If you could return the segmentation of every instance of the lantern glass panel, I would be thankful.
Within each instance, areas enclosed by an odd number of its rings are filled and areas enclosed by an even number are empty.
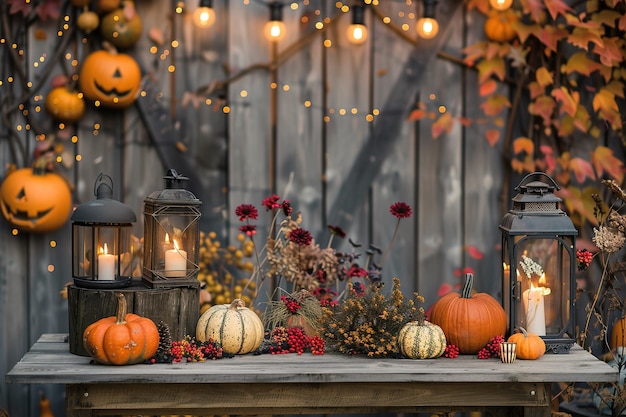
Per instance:
[[[73,246],[74,250],[73,275],[76,278],[100,281],[106,281],[124,279],[129,279],[132,275],[134,254],[130,242],[131,225],[88,225],[76,223],[73,226]]]
[[[515,278],[514,309],[515,327],[522,327],[532,333],[542,336],[564,336],[568,330],[571,304],[571,285],[573,278],[571,274],[572,255],[571,250],[572,244],[567,238],[559,237],[542,237],[526,236],[516,237],[513,247],[513,256],[515,267],[514,275],[510,274],[511,279]]]

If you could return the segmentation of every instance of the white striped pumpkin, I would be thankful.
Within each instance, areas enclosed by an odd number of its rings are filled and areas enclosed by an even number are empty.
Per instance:
[[[446,338],[444,332],[439,326],[426,321],[421,323],[417,321],[407,323],[398,334],[398,344],[400,351],[403,355],[413,359],[428,359],[440,357],[445,351],[446,345]]]
[[[261,345],[264,335],[264,327],[262,321],[255,312],[245,307],[245,303],[240,299],[236,299],[230,304],[222,304],[213,306],[206,311],[200,316],[196,329],[196,340],[203,342],[212,339],[221,344],[223,351],[229,354],[246,354],[254,351]]]

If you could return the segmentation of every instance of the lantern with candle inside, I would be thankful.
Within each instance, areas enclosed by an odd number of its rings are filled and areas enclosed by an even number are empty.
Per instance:
[[[152,288],[191,286],[197,286],[199,238],[200,202],[193,193],[184,188],[188,179],[171,168],[165,177],[165,189],[151,193],[144,201],[144,251],[143,280],[145,284]]]
[[[540,171],[526,175],[515,189],[519,193],[512,199],[513,207],[503,218],[499,226],[502,233],[502,304],[509,317],[509,334],[514,332],[515,328],[521,327],[542,337],[549,352],[560,353],[567,353],[575,340],[575,274],[576,270],[575,241],[578,233],[571,220],[560,207],[562,200],[553,193],[560,188],[550,176]]]
[[[108,289],[123,288],[130,285],[132,278],[133,262],[134,256],[131,241],[132,224],[136,221],[135,212],[128,206],[113,199],[113,183],[110,177],[101,173],[97,178],[94,185],[94,192],[96,199],[79,205],[75,210],[71,218],[72,224],[72,266],[73,278],[75,285],[85,288],[97,288]]]

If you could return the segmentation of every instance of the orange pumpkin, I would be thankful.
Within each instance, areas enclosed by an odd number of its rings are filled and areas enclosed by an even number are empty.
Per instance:
[[[129,14],[124,12],[124,9],[120,8],[112,11],[102,18],[100,25],[100,32],[103,38],[108,41],[116,47],[120,49],[128,49],[135,45],[141,35],[143,28],[141,17],[136,13],[132,13],[131,17]]]
[[[488,39],[495,42],[508,42],[514,39],[518,35],[512,25],[513,22],[517,21],[517,16],[513,10],[510,9],[505,11],[493,11],[486,20],[484,27],[484,31]]]
[[[622,318],[616,321],[611,330],[610,336],[609,345],[611,349],[615,349],[619,347],[626,346],[626,316],[623,316]]]
[[[72,205],[72,198],[70,188],[65,179],[58,174],[46,171],[44,166],[37,166],[33,168],[24,168],[8,173],[0,187],[0,208],[3,216],[7,221],[18,229],[30,232],[50,232],[58,229],[65,224],[71,213]]]
[[[537,359],[545,353],[546,349],[546,345],[542,338],[533,333],[529,333],[523,328],[519,328],[520,333],[515,333],[510,336],[507,341],[512,343],[516,343],[516,357],[520,359],[533,360]]]
[[[96,10],[100,12],[101,13],[106,13],[114,10],[120,7],[121,3],[121,0],[97,0],[96,3]]]
[[[85,105],[82,93],[76,92],[69,89],[65,86],[56,86],[47,95],[44,104],[46,111],[56,120],[65,123],[74,123],[78,121],[83,117],[85,110]]]
[[[141,70],[134,58],[129,55],[106,50],[98,50],[88,55],[83,62],[79,75],[79,86],[85,97],[102,106],[121,109],[129,106],[135,101],[141,86]]]
[[[456,345],[459,349],[460,354],[475,354],[489,342],[495,336],[504,335],[507,327],[507,316],[504,310],[497,300],[487,293],[472,293],[473,275],[468,273],[461,294],[454,292],[448,293],[435,302],[430,312],[430,322],[439,326],[443,329],[448,343]]]
[[[86,350],[97,363],[108,365],[126,365],[140,363],[152,358],[157,351],[159,344],[159,330],[152,320],[132,313],[127,314],[127,302],[125,296],[121,293],[116,294],[118,301],[116,316],[106,317],[91,324],[83,331],[83,343]]]

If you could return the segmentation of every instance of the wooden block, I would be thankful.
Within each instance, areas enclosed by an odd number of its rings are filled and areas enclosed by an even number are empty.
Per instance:
[[[134,280],[128,288],[113,290],[91,289],[82,288],[72,285],[68,287],[69,343],[71,353],[83,356],[90,356],[83,347],[82,336],[84,331],[87,326],[102,318],[115,315],[117,306],[116,293],[120,292],[124,294],[127,300],[128,308],[128,313],[134,313],[152,319],[157,325],[161,320],[169,326],[172,340],[181,340],[187,335],[195,336],[195,331],[199,316],[199,282],[190,282],[187,287],[164,288],[148,288],[139,280]]]

